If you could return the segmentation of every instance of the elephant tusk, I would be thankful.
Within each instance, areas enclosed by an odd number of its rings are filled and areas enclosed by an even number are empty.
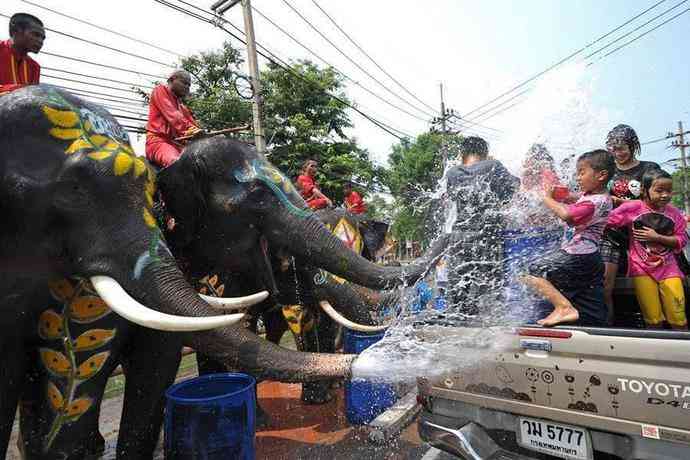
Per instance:
[[[324,300],[319,302],[319,304],[326,314],[335,322],[349,329],[361,332],[378,332],[386,329],[392,324],[390,323],[385,325],[377,326],[362,325],[351,321],[346,318],[334,309],[328,301]]]
[[[233,298],[229,298],[215,297],[199,294],[202,300],[203,300],[210,305],[218,309],[229,310],[238,310],[245,309],[266,299],[269,295],[268,291],[262,291],[248,296]]]
[[[213,329],[234,324],[242,320],[244,314],[237,314],[218,316],[196,317],[192,318],[165,314],[149,308],[141,304],[130,296],[115,279],[105,276],[92,276],[90,280],[95,290],[103,300],[114,312],[133,323],[153,329],[169,331],[196,331]]]

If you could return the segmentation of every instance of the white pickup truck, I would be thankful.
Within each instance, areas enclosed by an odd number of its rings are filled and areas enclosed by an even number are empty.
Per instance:
[[[506,346],[474,367],[431,380],[418,379],[419,401],[423,406],[419,427],[421,437],[434,446],[465,459],[564,459],[690,460],[690,333],[635,328],[639,321],[629,279],[618,279],[616,293],[617,305],[628,305],[617,311],[617,328],[547,327],[530,326],[505,329]],[[448,327],[446,333],[453,334],[453,327]],[[463,354],[473,350],[458,350]]]

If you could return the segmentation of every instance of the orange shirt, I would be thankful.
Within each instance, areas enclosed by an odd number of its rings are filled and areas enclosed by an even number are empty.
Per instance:
[[[21,55],[13,48],[11,40],[0,41],[0,94],[28,85],[38,84],[40,77],[40,66],[37,62],[27,55]]]
[[[367,208],[360,194],[353,190],[345,197],[345,203],[348,211],[353,214],[362,214],[366,212]]]
[[[186,106],[170,89],[166,84],[160,84],[153,89],[150,99],[148,122],[146,127],[147,131],[147,144],[155,142],[163,142],[176,144],[175,138],[181,137],[190,128],[198,125],[191,112]]]

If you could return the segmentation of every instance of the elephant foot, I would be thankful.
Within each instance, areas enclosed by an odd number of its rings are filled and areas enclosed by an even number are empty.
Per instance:
[[[330,381],[320,381],[318,382],[308,382],[302,384],[302,393],[301,400],[306,404],[311,404],[315,405],[320,404],[325,404],[329,402],[334,398],[330,390]]]
[[[256,428],[266,428],[270,426],[271,418],[267,413],[260,405],[257,400],[256,406],[256,410],[255,417]]]

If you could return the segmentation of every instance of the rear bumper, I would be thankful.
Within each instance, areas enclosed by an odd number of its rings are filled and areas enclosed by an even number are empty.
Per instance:
[[[442,425],[443,422],[426,411],[418,425],[420,437],[434,447],[457,456],[464,460],[537,460],[532,457],[502,449],[489,435],[483,427],[472,422],[466,424],[458,429]],[[444,423],[455,426],[455,423]]]
[[[423,409],[421,413],[418,428],[421,438],[433,446],[467,460],[484,459],[499,460],[532,460],[539,457],[538,453],[522,448],[517,444],[515,435],[518,424],[518,415],[512,413],[494,410],[463,402],[433,397],[433,412]],[[612,455],[624,460],[690,460],[690,446],[678,443],[598,430],[578,425],[589,430],[594,450]],[[475,457],[472,451],[477,454],[482,453],[488,456]]]

